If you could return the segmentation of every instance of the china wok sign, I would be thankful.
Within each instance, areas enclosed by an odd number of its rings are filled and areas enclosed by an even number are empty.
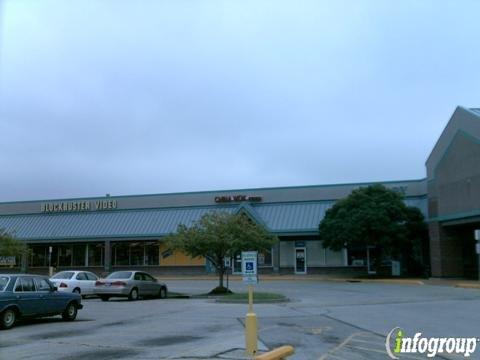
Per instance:
[[[260,196],[256,196],[238,195],[234,195],[232,196],[218,196],[214,198],[214,199],[216,203],[237,202],[241,202],[245,201],[252,202],[258,202],[262,201],[262,197]]]

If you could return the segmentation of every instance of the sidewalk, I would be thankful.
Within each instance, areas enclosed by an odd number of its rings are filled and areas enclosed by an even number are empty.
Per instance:
[[[379,279],[357,278],[343,277],[323,275],[287,275],[265,274],[259,276],[260,281],[304,281],[327,282],[340,282],[363,283],[380,283],[406,285],[421,285],[444,286],[458,287],[463,288],[480,289],[480,281],[459,279],[450,279],[432,278],[428,279],[410,278],[401,278],[397,279],[391,278]],[[169,275],[158,277],[158,278],[165,281],[179,281],[183,280],[190,281],[204,280],[217,281],[218,277],[215,275]],[[238,275],[229,275],[229,281],[242,281],[242,276]]]

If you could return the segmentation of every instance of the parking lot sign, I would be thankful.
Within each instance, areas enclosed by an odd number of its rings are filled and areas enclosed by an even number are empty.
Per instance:
[[[241,256],[242,258],[242,268],[243,282],[249,285],[258,284],[257,273],[257,257],[258,253],[255,251],[249,251],[247,252],[242,252]]]

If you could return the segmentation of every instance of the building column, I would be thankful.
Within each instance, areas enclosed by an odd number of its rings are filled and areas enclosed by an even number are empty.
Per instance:
[[[28,270],[28,252],[23,252],[25,253],[22,253],[20,261],[20,272],[22,273],[26,273]],[[27,248],[28,250],[28,247]]]
[[[87,268],[89,265],[89,261],[88,257],[89,249],[89,244],[86,244],[85,249],[85,255],[84,264]]]
[[[104,268],[106,272],[110,272],[112,271],[111,260],[111,245],[110,240],[105,240],[104,253]]]
[[[280,242],[280,238],[279,240],[274,246],[274,254],[272,254],[272,260],[273,264],[272,264],[274,268],[273,267],[274,272],[279,273],[280,273],[280,247],[281,249]]]
[[[432,277],[460,277],[464,276],[462,246],[456,237],[452,234],[447,232],[440,223],[436,222],[429,223],[430,246],[431,268],[431,273]]]

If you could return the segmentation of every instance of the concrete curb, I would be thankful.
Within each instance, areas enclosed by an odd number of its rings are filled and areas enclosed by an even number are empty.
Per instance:
[[[447,286],[461,288],[476,289],[480,289],[480,282],[457,282],[450,280],[436,280],[426,279],[422,280],[416,279],[374,279],[352,278],[338,278],[310,275],[259,275],[259,282],[280,281],[295,281],[318,282],[338,282],[361,283],[376,283],[398,285],[416,285]],[[217,281],[219,277],[207,275],[192,276],[182,275],[176,276],[157,276],[158,280],[167,281]],[[242,277],[237,275],[228,277],[230,282],[242,282]]]
[[[334,278],[318,276],[300,275],[301,276],[287,275],[272,276],[268,275],[259,275],[259,281],[260,283],[264,281],[300,281],[331,282],[372,283],[400,284],[409,285],[425,285],[424,281],[416,279],[372,279],[350,278]],[[219,279],[215,276],[208,276],[201,275],[197,276],[179,276],[157,277],[163,281],[192,281],[205,280],[216,281]],[[235,282],[243,281],[241,276],[231,276],[228,281]]]
[[[424,281],[412,279],[347,279],[345,280],[330,280],[333,281],[354,282],[371,283],[395,284],[400,285],[425,285]]]
[[[455,284],[455,287],[460,288],[477,289],[479,289],[480,291],[480,283],[478,284],[462,283],[459,283]]]

